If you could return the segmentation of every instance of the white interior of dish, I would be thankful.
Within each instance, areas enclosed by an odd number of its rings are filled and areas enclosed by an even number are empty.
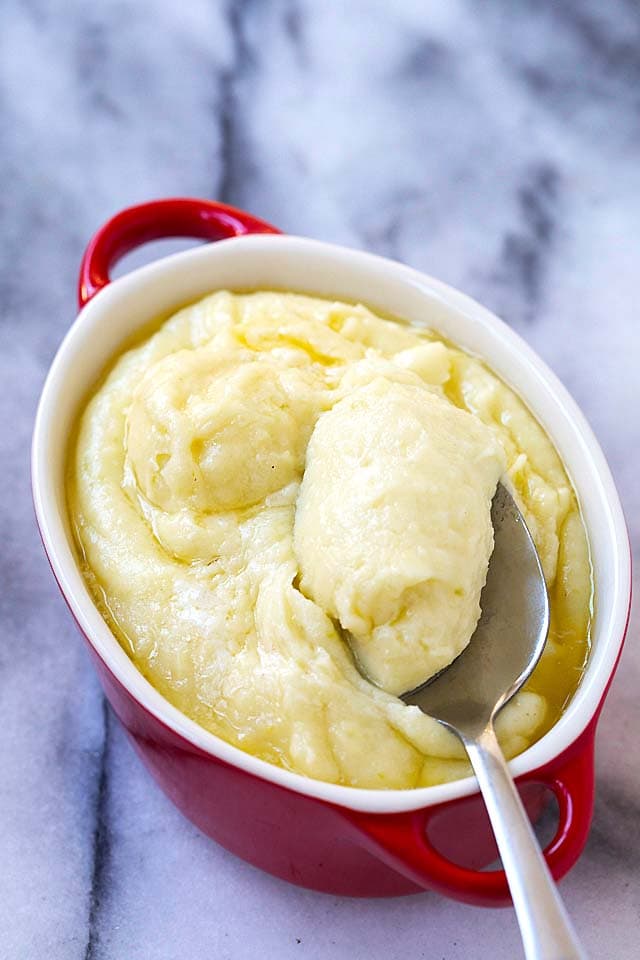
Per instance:
[[[630,593],[630,562],[627,535],[619,500],[605,459],[583,415],[559,381],[527,345],[491,313],[466,296],[429,277],[394,262],[357,251],[291,236],[255,236],[228,240],[189,250],[136,270],[105,288],[86,306],[63,340],[44,387],[34,432],[32,474],[35,507],[44,543],[57,578],[77,621],[108,668],[147,710],[204,751],[254,774],[294,790],[350,808],[376,813],[416,809],[476,791],[474,778],[413,790],[374,791],[331,785],[281,770],[232,746],[197,725],[166,701],[141,675],[112,634],[96,608],[77,565],[66,516],[64,477],[67,440],[82,403],[108,363],[136,331],[151,321],[217,289],[281,289],[360,301],[373,308],[435,329],[465,349],[486,359],[491,367],[523,397],[555,443],[577,491],[591,547],[596,587],[596,604],[590,660],[584,678],[569,707],[552,730],[510,764],[514,776],[543,765],[573,742],[593,716],[612,672],[624,634]]]

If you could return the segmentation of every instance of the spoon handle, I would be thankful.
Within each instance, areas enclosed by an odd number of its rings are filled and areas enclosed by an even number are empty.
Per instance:
[[[485,727],[474,739],[465,735],[464,742],[487,808],[508,882],[520,928],[526,960],[586,960],[586,955],[581,947],[543,856],[497,740],[492,722]]]

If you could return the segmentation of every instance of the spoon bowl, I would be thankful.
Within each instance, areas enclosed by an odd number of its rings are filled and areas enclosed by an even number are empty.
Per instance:
[[[524,684],[537,664],[545,645],[549,627],[549,601],[543,572],[536,549],[523,517],[513,498],[504,485],[499,484],[491,505],[491,516],[494,533],[494,547],[481,597],[481,616],[470,643],[452,663],[422,685],[401,696],[405,703],[415,705],[461,735],[473,735],[487,724]]]

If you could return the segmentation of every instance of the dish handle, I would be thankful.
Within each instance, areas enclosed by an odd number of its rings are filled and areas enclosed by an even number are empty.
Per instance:
[[[511,904],[511,898],[504,870],[484,871],[461,866],[453,862],[436,849],[429,837],[429,823],[445,805],[385,816],[352,812],[350,817],[361,833],[366,848],[416,884],[454,899],[480,906],[496,907]],[[554,878],[558,881],[574,866],[586,843],[592,817],[594,794],[594,747],[595,721],[563,754],[547,765],[518,778],[519,786],[531,781],[546,786],[554,792],[559,806],[559,824],[554,838],[544,850],[544,856]],[[464,831],[464,822],[458,827]]]
[[[121,258],[139,246],[151,241],[169,238],[192,238],[213,241],[257,233],[279,234],[279,229],[243,211],[219,202],[194,198],[170,198],[152,201],[124,209],[104,224],[95,234],[87,246],[81,264],[78,287],[79,306],[83,307],[93,296],[110,283],[110,271]]]

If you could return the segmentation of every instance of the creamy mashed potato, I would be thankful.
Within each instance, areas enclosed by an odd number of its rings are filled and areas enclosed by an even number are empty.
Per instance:
[[[352,647],[367,675],[387,692],[400,694],[416,687],[452,662],[470,640],[480,615],[480,597],[494,543],[489,507],[505,463],[505,455],[497,438],[486,425],[434,393],[423,383],[400,383],[380,375],[368,385],[354,390],[319,417],[307,448],[307,463],[298,498],[294,528],[294,549],[299,564],[301,590],[350,633]]]
[[[515,755],[551,725],[576,687],[587,652],[591,575],[585,534],[571,486],[550,441],[516,395],[480,362],[421,330],[379,317],[364,307],[297,295],[269,292],[240,295],[220,291],[177,313],[150,338],[118,359],[82,415],[69,472],[69,507],[89,584],[105,617],[137,666],[168,699],[201,725],[256,756],[312,777],[362,787],[414,787],[453,778],[468,772],[463,749],[452,733],[395,697],[449,663],[467,644],[480,614],[479,600],[493,543],[489,505],[499,477],[505,472],[537,543],[551,595],[552,629],[545,653],[529,684],[501,713],[497,727],[506,754]],[[359,674],[343,631],[349,631],[354,651],[369,680]]]

